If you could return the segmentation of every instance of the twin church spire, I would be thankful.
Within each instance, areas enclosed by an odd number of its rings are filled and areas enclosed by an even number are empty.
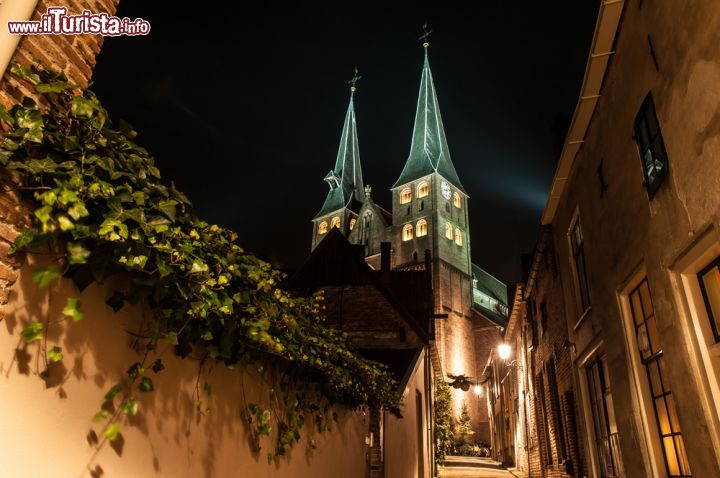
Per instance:
[[[393,187],[397,187],[429,174],[437,173],[465,193],[450,156],[428,58],[426,33],[423,37],[424,59],[410,152],[402,172]],[[350,101],[343,126],[335,168],[328,173],[324,179],[330,185],[330,190],[316,219],[344,208],[357,212],[365,199],[359,152],[354,105],[355,82],[359,79],[356,69],[355,76],[351,81],[351,90]]]

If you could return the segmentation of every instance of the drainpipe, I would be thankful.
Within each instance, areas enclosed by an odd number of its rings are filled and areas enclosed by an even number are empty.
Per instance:
[[[35,10],[38,0],[0,0],[0,79],[2,78],[22,36],[20,35],[10,35],[7,25],[8,21],[26,21],[30,19]]]

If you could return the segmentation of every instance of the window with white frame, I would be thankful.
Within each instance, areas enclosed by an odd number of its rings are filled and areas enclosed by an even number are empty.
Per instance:
[[[406,204],[411,202],[412,198],[412,191],[410,188],[406,188],[401,191],[400,196],[400,204]]]
[[[403,228],[403,232],[402,237],[403,241],[408,241],[413,239],[413,226],[410,224],[406,224]]]
[[[428,196],[429,192],[429,185],[427,181],[422,181],[418,184],[417,189],[417,197],[420,198]]]
[[[425,219],[421,219],[417,222],[416,227],[416,236],[419,237],[426,236],[427,234],[427,222]]]

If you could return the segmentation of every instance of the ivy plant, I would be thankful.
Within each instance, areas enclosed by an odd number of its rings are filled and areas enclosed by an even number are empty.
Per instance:
[[[33,206],[32,221],[15,240],[12,251],[33,252],[44,246],[60,253],[53,267],[33,273],[38,287],[46,287],[61,277],[71,279],[80,291],[94,283],[113,288],[108,304],[115,311],[127,304],[147,303],[153,314],[136,335],[145,352],[144,359],[128,366],[127,378],[111,388],[104,397],[116,407],[104,407],[93,419],[105,425],[103,437],[111,442],[120,434],[119,414],[134,415],[139,412],[138,394],[153,392],[156,375],[164,369],[159,349],[168,348],[183,358],[200,349],[205,364],[208,360],[230,367],[251,367],[273,385],[265,403],[245,403],[246,417],[256,437],[266,435],[278,438],[267,459],[281,455],[300,438],[300,432],[309,419],[322,431],[330,425],[333,404],[396,410],[400,401],[393,378],[382,365],[364,359],[348,348],[344,334],[325,325],[321,296],[300,297],[281,288],[282,274],[238,245],[237,233],[198,219],[188,198],[172,184],[164,183],[150,153],[136,142],[137,132],[125,122],[113,123],[93,92],[79,89],[61,74],[40,67],[26,68],[16,64],[10,71],[36,92],[38,101],[28,98],[8,111],[0,105],[0,165],[12,173],[14,189]],[[61,315],[70,322],[93,319],[83,314],[79,299],[69,297]],[[44,338],[43,322],[31,322],[20,334],[27,343]],[[198,384],[198,412],[207,412],[200,399],[213,391],[207,382],[202,393]],[[50,361],[62,361],[62,349],[54,347],[46,353]],[[125,281],[106,281],[114,275],[124,275]]]

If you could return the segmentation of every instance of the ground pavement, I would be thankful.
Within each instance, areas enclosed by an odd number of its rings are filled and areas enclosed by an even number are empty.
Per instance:
[[[489,459],[483,458],[451,457],[446,457],[445,466],[439,468],[439,478],[525,478],[525,475],[513,470],[508,470],[502,467],[499,463]]]

